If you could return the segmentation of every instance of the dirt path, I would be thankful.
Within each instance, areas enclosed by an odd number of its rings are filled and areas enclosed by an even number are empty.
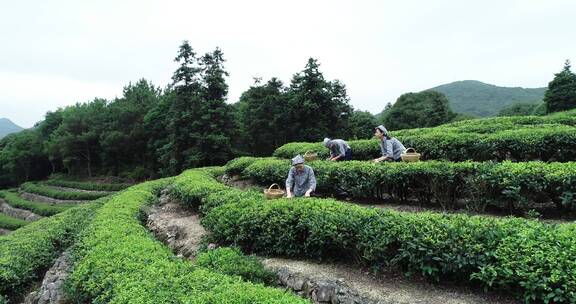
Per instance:
[[[200,223],[200,217],[196,214],[182,209],[181,205],[170,198],[166,191],[163,191],[158,205],[151,208],[147,213],[148,217],[147,222],[148,229],[154,233],[156,237],[164,243],[178,255],[191,259],[195,257],[199,247],[201,239],[207,232]]]
[[[353,265],[319,263],[314,261],[297,260],[277,258],[268,258],[263,260],[264,266],[274,269],[285,267],[296,273],[315,279],[328,278],[338,281],[342,281],[360,294],[376,300],[380,303],[391,303],[404,304],[419,303],[442,304],[467,304],[494,303],[509,304],[518,302],[510,297],[493,293],[484,294],[480,291],[471,290],[461,286],[452,287],[434,285],[430,283],[406,279],[400,274],[388,274],[374,275],[366,270]]]
[[[9,234],[10,232],[11,234],[11,230],[7,230],[7,229],[0,228],[0,236]]]
[[[384,274],[376,276],[354,265],[318,263],[313,261],[261,257],[264,265],[277,273],[281,283],[299,293],[317,299],[325,296],[328,302],[333,300],[333,294],[344,294],[345,299],[353,295],[355,300],[349,303],[381,303],[399,304],[418,303],[441,304],[466,304],[495,303],[508,304],[517,302],[510,298],[492,293],[486,295],[480,291],[469,290],[459,286],[455,287],[439,286],[424,282],[418,282],[406,279],[398,274]],[[147,212],[148,216],[147,226],[156,236],[179,255],[193,259],[202,237],[207,233],[201,225],[199,217],[195,214],[183,209],[176,201],[171,200],[167,193],[162,194],[159,205],[152,208]],[[332,295],[327,296],[323,293],[327,286],[333,289]],[[348,303],[346,300],[339,299],[335,303]],[[313,288],[306,289],[306,285],[314,284]],[[326,303],[322,301],[314,301],[318,303]],[[346,289],[346,293],[341,292]]]

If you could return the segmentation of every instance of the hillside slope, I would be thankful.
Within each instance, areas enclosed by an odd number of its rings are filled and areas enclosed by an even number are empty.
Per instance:
[[[19,132],[19,131],[23,130],[23,128],[17,125],[10,120],[6,118],[0,118],[0,138],[2,138],[7,135],[13,133]]]
[[[465,80],[442,85],[429,89],[443,93],[448,97],[452,110],[459,113],[464,113],[482,117],[496,116],[500,110],[514,103],[535,103],[540,102],[543,98],[546,88],[501,87],[473,80]]]

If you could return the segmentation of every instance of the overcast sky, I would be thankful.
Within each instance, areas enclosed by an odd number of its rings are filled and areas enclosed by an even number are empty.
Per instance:
[[[168,84],[175,67],[173,59],[182,40],[189,40],[196,52],[202,54],[220,46],[225,55],[229,89],[228,102],[236,102],[242,92],[249,88],[255,76],[267,79],[276,76],[288,83],[295,72],[302,71],[308,57],[318,58],[326,79],[338,79],[346,84],[353,108],[377,113],[403,93],[422,90],[452,81],[472,79],[502,86],[544,87],[562,67],[566,58],[576,62],[576,0],[424,1],[317,1],[240,1],[102,0],[96,1],[60,0],[14,1],[0,0],[0,117],[7,117],[23,127],[29,127],[42,119],[46,111],[99,97],[110,99],[120,95],[125,84],[145,78],[162,87]]]

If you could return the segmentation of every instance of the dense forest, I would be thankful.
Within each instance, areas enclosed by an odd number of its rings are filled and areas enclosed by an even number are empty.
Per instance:
[[[434,91],[403,94],[394,105],[388,105],[380,116],[376,117],[368,112],[355,110],[350,104],[345,85],[337,80],[326,80],[322,74],[318,60],[310,58],[301,71],[295,73],[287,86],[275,77],[266,81],[255,79],[254,84],[244,92],[236,103],[226,103],[228,90],[224,54],[219,48],[200,56],[186,40],[179,48],[175,60],[179,64],[172,77],[172,82],[162,89],[143,78],[124,87],[122,96],[111,100],[99,98],[48,112],[43,120],[30,129],[6,136],[0,142],[0,187],[6,187],[30,180],[41,179],[58,172],[81,176],[112,175],[137,180],[173,175],[187,168],[222,164],[236,156],[249,155],[259,156],[270,155],[277,147],[290,142],[318,142],[324,137],[352,139],[370,139],[374,125],[385,123],[392,130],[420,127],[431,127],[463,118],[452,111],[445,95]],[[556,75],[556,89],[547,91],[545,99],[548,112],[572,108],[576,103],[570,92],[575,92],[576,79],[567,62],[562,72]],[[555,101],[560,94],[562,102]]]

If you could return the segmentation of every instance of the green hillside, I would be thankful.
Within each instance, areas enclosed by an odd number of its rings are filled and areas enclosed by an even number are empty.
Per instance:
[[[501,87],[472,80],[465,80],[442,85],[429,89],[443,93],[447,96],[453,111],[460,113],[464,113],[482,117],[496,116],[500,110],[515,103],[535,103],[540,102],[543,98],[546,88]]]
[[[7,135],[13,133],[19,132],[19,131],[23,130],[23,128],[13,123],[13,122],[6,118],[0,118],[0,138],[2,138]]]

